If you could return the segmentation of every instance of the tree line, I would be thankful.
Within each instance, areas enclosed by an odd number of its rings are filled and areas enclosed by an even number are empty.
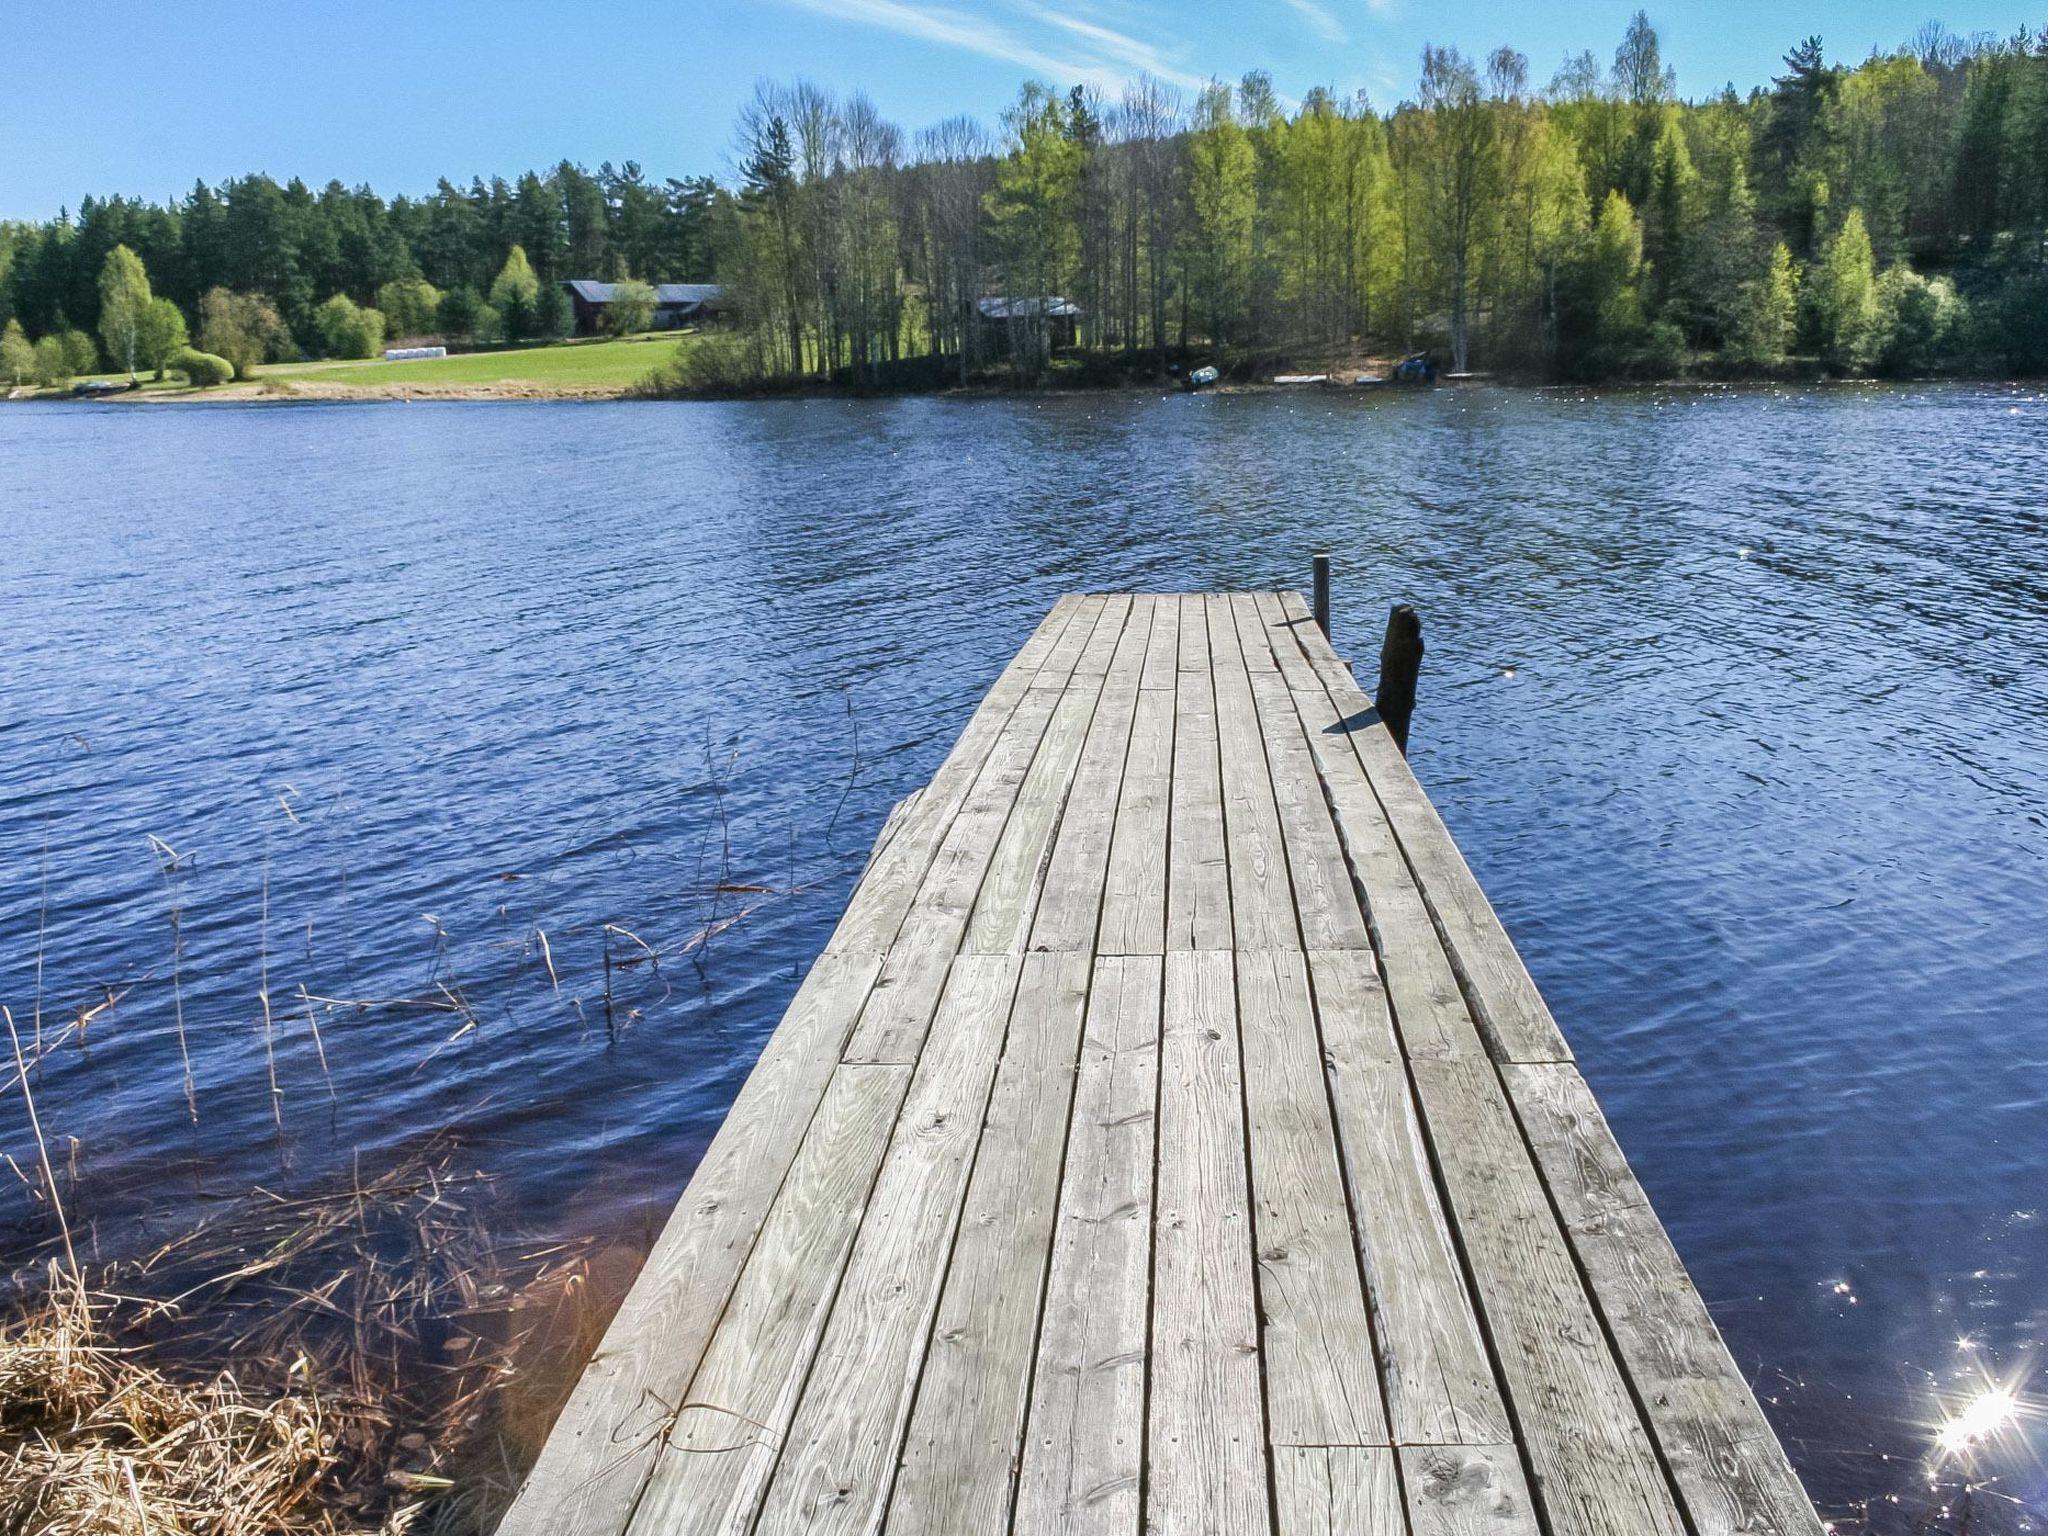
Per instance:
[[[34,337],[100,334],[101,276],[117,245],[143,261],[157,292],[202,329],[205,307],[241,306],[266,356],[360,345],[374,312],[389,335],[548,336],[567,329],[563,277],[723,282],[737,322],[679,357],[679,383],[818,378],[868,383],[1072,369],[1155,370],[1199,357],[1245,368],[1270,360],[1433,350],[1446,367],[1572,378],[1776,371],[1796,362],[1843,372],[2032,371],[2048,367],[2048,41],[2033,33],[1962,38],[1933,23],[1904,45],[1852,65],[1829,61],[1817,37],[1794,46],[1768,87],[1682,99],[1649,20],[1639,11],[1609,61],[1578,53],[1539,87],[1523,55],[1426,48],[1415,93],[1389,110],[1324,88],[1289,103],[1262,73],[1188,94],[1144,78],[1116,97],[1027,83],[995,129],[962,117],[909,136],[858,93],[841,99],[808,83],[760,86],[738,114],[729,184],[572,167],[387,202],[368,190],[244,178],[162,207],[113,197],[43,225],[0,227],[0,315]],[[1055,295],[1079,309],[1072,349],[1046,300]],[[1009,298],[991,320],[976,301]]]
[[[566,335],[572,316],[560,283],[571,277],[703,282],[712,276],[715,226],[732,201],[710,178],[655,183],[633,162],[592,172],[565,162],[548,171],[458,185],[444,179],[430,197],[385,199],[370,189],[249,175],[214,187],[200,182],[182,199],[166,205],[121,196],[89,197],[48,223],[0,223],[0,328],[17,330],[23,344],[68,337],[77,374],[98,363],[126,367],[112,351],[87,351],[101,334],[102,276],[118,248],[142,263],[155,296],[171,304],[207,350],[233,354],[240,367],[305,355],[369,356],[385,339],[433,334],[480,342]]]
[[[1446,367],[1568,378],[1777,371],[1796,360],[1842,372],[2048,369],[2048,38],[1960,37],[1932,23],[1907,44],[1853,66],[1829,63],[1818,37],[1794,46],[1769,87],[1684,101],[1646,14],[1638,11],[1608,63],[1580,52],[1538,88],[1525,57],[1505,47],[1478,61],[1450,48],[1425,48],[1416,92],[1389,111],[1325,89],[1286,104],[1263,73],[1189,94],[1143,79],[1116,98],[1027,83],[995,132],[960,118],[908,139],[859,95],[840,101],[808,84],[761,86],[737,118],[738,181],[719,272],[741,301],[744,330],[679,362],[677,382],[810,375],[881,381],[908,362],[974,376],[992,366],[1042,371],[1054,338],[1042,296],[1069,297],[1082,311],[1077,363],[1160,365],[1198,355],[1227,365],[1432,350]],[[998,326],[978,322],[973,300],[988,293],[1025,297]]]

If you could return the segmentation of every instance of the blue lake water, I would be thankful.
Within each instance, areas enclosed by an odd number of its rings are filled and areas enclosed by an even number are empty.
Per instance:
[[[1369,657],[1389,601],[1417,604],[1429,639],[1412,759],[1528,961],[1724,1332],[1826,1511],[1921,1530],[1937,1420],[1988,1379],[2025,1381],[2048,1326],[2048,397],[2019,387],[1776,392],[1536,392],[713,404],[0,406],[0,992],[32,1052],[41,996],[36,1096],[79,1221],[103,1255],[130,1249],[207,1198],[327,1179],[454,1124],[525,1226],[567,1232],[631,1229],[663,1216],[839,909],[888,806],[928,777],[986,686],[1060,591],[1305,585],[1313,548],[1333,550],[1338,647]],[[2048,1513],[2048,1424],[2037,1417],[1937,1481],[1977,1480],[1975,1530],[2025,1529]],[[23,1181],[0,1173],[0,1258],[25,1256],[48,1230]],[[0,1148],[29,1170],[35,1145],[15,1093],[0,1097]]]

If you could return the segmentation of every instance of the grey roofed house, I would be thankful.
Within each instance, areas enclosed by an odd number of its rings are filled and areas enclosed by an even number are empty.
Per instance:
[[[1054,348],[1070,347],[1076,343],[1082,309],[1077,305],[1060,295],[983,296],[974,302],[985,349],[998,354],[1008,352],[1013,330],[1020,327],[1042,329],[1043,345]]]
[[[715,318],[724,312],[724,288],[717,284],[655,283],[656,307],[652,325],[657,329],[675,328],[683,324]],[[565,280],[563,286],[570,296],[577,333],[590,334],[598,329],[619,285],[592,279]]]
[[[1050,319],[1078,319],[1081,314],[1080,307],[1060,295],[1044,296],[992,296],[979,298],[975,304],[982,319],[993,321],[1044,317]]]

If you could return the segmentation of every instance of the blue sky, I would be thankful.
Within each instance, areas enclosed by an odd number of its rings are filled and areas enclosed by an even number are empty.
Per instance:
[[[568,157],[592,165],[635,158],[654,176],[725,172],[732,111],[757,78],[806,76],[837,91],[864,87],[888,116],[913,129],[963,111],[993,122],[1025,76],[1112,85],[1143,70],[1184,85],[1264,67],[1290,97],[1318,83],[1368,91],[1383,106],[1410,90],[1424,41],[1451,43],[1477,54],[1505,42],[1526,52],[1541,83],[1567,52],[1589,47],[1606,61],[1638,0],[1236,0],[667,0],[621,0],[593,9],[516,0],[184,0],[126,4],[0,0],[0,32],[14,43],[0,98],[0,217],[47,217],[88,191],[165,197],[245,171],[370,183],[385,193],[429,191],[438,175],[508,174]],[[1911,0],[1668,0],[1648,7],[1686,94],[1764,82],[1799,36],[1820,32],[1832,57],[1854,59],[1904,39],[1934,14],[1962,33],[2041,21],[2041,3]]]

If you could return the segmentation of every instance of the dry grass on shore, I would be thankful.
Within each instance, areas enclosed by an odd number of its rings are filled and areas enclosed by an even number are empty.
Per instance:
[[[494,1240],[485,1219],[489,1180],[459,1170],[452,1147],[440,1143],[375,1179],[290,1200],[259,1194],[139,1261],[86,1275],[62,1258],[16,1277],[10,1319],[0,1327],[0,1533],[13,1536],[290,1536],[488,1531],[512,1493],[536,1424],[545,1424],[601,1323],[588,1301],[586,1247]]]

